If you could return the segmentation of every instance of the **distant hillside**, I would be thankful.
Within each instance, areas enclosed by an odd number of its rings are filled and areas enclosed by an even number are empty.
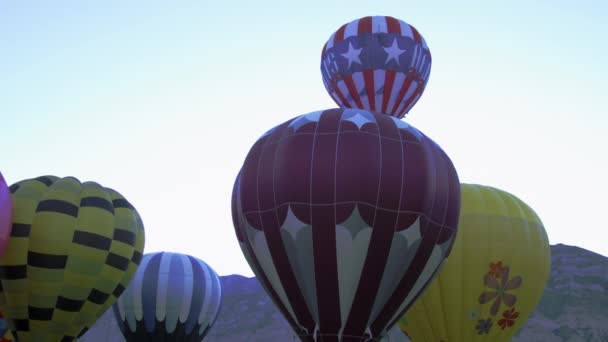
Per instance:
[[[551,246],[552,256],[552,265],[550,278],[539,306],[513,341],[518,342],[541,341],[586,341],[608,342],[608,258],[578,247],[559,244]]]
[[[543,297],[536,311],[512,342],[528,342],[555,341],[608,342],[608,258],[592,252],[576,247],[559,244],[552,247],[552,269],[551,276]],[[239,275],[221,276],[224,293],[224,301],[217,321],[205,341],[229,342],[276,341],[276,342],[293,341],[291,329],[285,320],[276,309],[255,278],[247,278]],[[104,315],[97,324],[81,341],[123,341],[110,315]],[[94,334],[100,338],[91,338]]]
[[[221,276],[222,285],[224,292],[224,297],[218,319],[208,336],[209,341],[244,341],[291,341],[291,329],[262,288],[256,278],[247,278],[239,275]]]

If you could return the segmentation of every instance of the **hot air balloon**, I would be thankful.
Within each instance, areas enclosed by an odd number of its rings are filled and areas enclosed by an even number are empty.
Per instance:
[[[321,64],[321,74],[326,89],[335,102],[342,108],[358,108],[382,113],[401,118],[407,114],[424,92],[431,71],[431,55],[425,40],[414,27],[398,19],[388,16],[368,16],[345,24],[332,34],[322,49]]]
[[[127,341],[132,342],[176,341],[193,342],[201,341],[215,322],[220,309],[222,294],[221,286],[219,278],[215,271],[204,262],[191,256],[176,253],[162,252],[144,255],[141,265],[133,281],[126,291],[113,306],[113,311],[119,327]]]
[[[1,172],[0,174],[0,257],[4,252],[5,248],[9,238],[12,227],[12,204],[9,191],[6,183]]]
[[[259,281],[297,334],[305,341],[357,341],[380,338],[430,280],[449,252],[455,236],[460,205],[460,190],[457,173],[449,158],[437,144],[413,127],[396,118],[363,110],[333,109],[311,113],[294,118],[268,131],[251,148],[234,184],[232,203],[233,222],[241,249]]]
[[[450,256],[436,278],[398,323],[415,342],[435,341],[510,341],[513,335],[521,328],[540,300],[550,273],[550,248],[546,232],[540,219],[531,208],[515,196],[504,191],[487,186],[462,184],[462,204],[458,235]]]
[[[19,182],[10,186],[13,205],[13,228],[5,254],[0,259],[0,309],[5,313],[14,336],[20,341],[72,341],[101,315],[100,311],[109,303],[113,303],[126,287],[134,274],[141,257],[144,244],[143,226],[137,212],[127,200],[117,192],[93,182],[82,182],[72,177],[60,178],[52,176],[45,176]]]

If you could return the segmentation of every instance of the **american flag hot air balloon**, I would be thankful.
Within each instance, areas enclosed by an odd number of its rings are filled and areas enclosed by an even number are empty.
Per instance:
[[[345,24],[332,34],[322,49],[321,64],[321,72],[325,87],[332,98],[342,108],[358,108],[386,114],[399,118],[404,117],[416,103],[424,91],[430,74],[431,66],[431,56],[430,51],[423,37],[414,27],[398,19],[388,16],[368,16]]]

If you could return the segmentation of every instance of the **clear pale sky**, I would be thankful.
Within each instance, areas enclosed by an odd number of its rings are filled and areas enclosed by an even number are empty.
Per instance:
[[[251,145],[268,129],[300,114],[336,107],[323,86],[319,67],[322,45],[342,24],[367,15],[391,15],[414,25],[425,38],[434,56],[430,79],[423,95],[406,120],[435,140],[448,154],[457,168],[461,181],[494,186],[515,194],[531,206],[543,220],[551,243],[576,245],[608,256],[608,229],[605,217],[608,187],[608,106],[606,101],[608,9],[607,1],[361,1],[142,1],[30,1],[0,0],[0,169],[8,183],[48,174],[91,180],[120,191],[141,213],[146,229],[146,252],[175,251],[202,258],[221,275],[234,274],[253,275],[238,246],[231,220],[230,203],[233,181]]]

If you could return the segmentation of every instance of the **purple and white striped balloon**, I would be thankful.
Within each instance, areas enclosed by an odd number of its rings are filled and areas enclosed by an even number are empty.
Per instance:
[[[386,334],[392,323],[404,313],[429,283],[449,253],[455,238],[460,207],[460,184],[456,170],[448,156],[436,143],[405,121],[381,114],[358,109],[329,109],[300,116],[275,127],[262,136],[251,148],[235,182],[232,200],[233,223],[242,252],[261,284],[302,341],[346,342],[378,340]]]

